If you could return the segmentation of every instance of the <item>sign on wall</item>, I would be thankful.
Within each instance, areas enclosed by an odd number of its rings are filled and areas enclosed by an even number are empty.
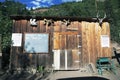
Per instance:
[[[49,50],[48,49],[49,43],[48,45],[49,38],[49,34],[41,33],[32,33],[34,34],[30,33],[26,33],[25,35],[25,39],[24,48],[25,52],[30,53],[48,53]]]
[[[20,33],[12,33],[12,46],[16,46],[20,47],[22,42],[22,34]]]
[[[110,47],[110,39],[108,35],[101,35],[101,46],[104,47]]]

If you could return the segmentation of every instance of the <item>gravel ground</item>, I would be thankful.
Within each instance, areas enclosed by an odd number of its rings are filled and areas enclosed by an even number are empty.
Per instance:
[[[117,64],[116,69],[116,73],[115,75],[112,71],[108,71],[104,70],[102,75],[99,75],[98,72],[94,73],[92,73],[89,71],[83,71],[85,70],[81,71],[83,70],[73,71],[57,71],[50,74],[45,80],[120,80],[120,65]]]
[[[120,69],[118,74],[116,74],[116,75],[111,72],[106,71],[102,74],[104,75],[93,74],[88,72],[74,71],[59,71],[51,74],[51,76],[50,74],[48,78],[45,79],[48,80],[81,80],[79,79],[84,80],[120,80]]]
[[[48,76],[48,77],[44,79],[40,79],[34,78],[33,80],[120,80],[120,67],[118,64],[117,69],[117,74],[112,73],[114,72],[108,71],[103,71],[103,75],[98,75],[98,73],[92,73],[88,71],[83,70],[69,71],[55,71]],[[15,79],[20,80],[31,80],[33,79],[25,79],[24,77],[24,79],[19,76],[21,75],[16,74],[18,75],[13,76],[15,75],[4,75],[0,76],[0,80],[9,80],[11,78],[13,80],[17,80]],[[17,79],[17,78],[21,78],[22,79]],[[38,76],[40,75],[36,76],[36,77],[40,77]],[[27,77],[31,76],[29,75],[30,76],[26,76]],[[22,75],[24,76],[26,75]]]
[[[40,78],[40,75],[42,74],[37,74],[33,75],[24,73],[12,75],[3,73],[0,69],[0,80],[120,80],[120,66],[116,61],[115,59],[113,60],[116,66],[116,73],[115,75],[112,71],[108,71],[104,70],[103,73],[103,75],[98,75],[98,72],[97,71],[93,73],[93,72],[90,71],[87,67],[85,68],[80,68],[80,70],[76,70],[62,71],[55,71],[51,72],[48,76],[47,74],[47,79],[46,77],[44,78]]]

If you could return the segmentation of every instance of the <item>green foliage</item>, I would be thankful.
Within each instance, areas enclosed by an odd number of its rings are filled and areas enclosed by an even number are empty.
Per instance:
[[[89,2],[83,2],[85,1],[81,2],[74,2],[64,3],[60,5],[56,5],[52,6],[49,10],[39,15],[46,16],[46,15],[49,16],[73,16],[88,17],[95,17],[96,15],[95,5],[94,0],[91,0],[90,4]]]
[[[57,5],[51,6],[49,10],[43,13],[40,13],[36,15],[49,16],[73,16],[88,17],[96,17],[97,13],[98,12],[99,12],[99,16],[102,18],[103,16],[104,18],[105,12],[107,16],[110,20],[111,28],[111,39],[114,41],[116,41],[120,43],[120,0],[84,0],[81,2],[74,2],[64,3],[60,5]]]
[[[13,1],[15,0],[8,1],[10,0],[6,1],[1,4],[1,8],[2,14],[6,16],[15,15],[29,15],[31,13],[26,9],[26,5],[24,5],[18,2]]]
[[[6,51],[7,49],[8,48],[9,48],[11,44],[11,40],[12,28],[12,20],[10,19],[10,15],[30,15],[30,11],[27,10],[25,5],[22,4],[18,2],[16,2],[13,0],[7,0],[4,2],[0,2],[0,34],[2,34],[2,51]]]
[[[9,61],[10,49],[11,45],[11,41],[12,27],[12,20],[10,19],[10,15],[29,15],[30,13],[31,12],[27,10],[25,5],[22,4],[18,2],[16,2],[13,0],[5,0],[4,2],[0,2],[0,33],[2,36],[2,40],[0,46],[1,49],[2,47],[2,54],[3,52],[2,57],[2,68],[5,69],[5,67],[8,67]]]
[[[106,11],[109,16],[108,16],[111,20],[111,39],[114,41],[118,41],[116,42],[120,43],[120,13],[119,15],[120,11],[120,8],[118,3],[120,2],[119,0],[107,0],[106,3]]]
[[[2,17],[2,19],[0,19],[1,21],[0,22],[2,22],[0,25],[0,31],[1,29],[0,34],[2,34],[2,49],[4,49],[9,46],[10,46],[11,42],[10,44],[11,40],[11,34],[12,28],[11,24],[12,26],[12,21],[5,17]]]

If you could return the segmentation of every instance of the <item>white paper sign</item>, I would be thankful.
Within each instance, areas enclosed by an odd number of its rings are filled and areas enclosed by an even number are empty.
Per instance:
[[[12,36],[12,46],[21,46],[22,40],[22,34],[20,33],[13,33]]]
[[[108,35],[101,35],[101,46],[104,47],[110,47],[110,39]]]

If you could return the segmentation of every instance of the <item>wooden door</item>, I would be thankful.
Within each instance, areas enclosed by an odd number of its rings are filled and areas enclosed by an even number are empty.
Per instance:
[[[62,70],[66,69],[64,70],[73,69],[79,69],[80,65],[80,54],[78,54],[82,52],[81,51],[80,42],[79,44],[80,40],[78,32],[55,32],[54,35],[53,45],[53,49],[56,51],[59,50],[59,53],[55,53],[54,53],[56,57],[60,56],[59,57],[60,60],[59,60],[54,57],[54,63],[57,67],[57,69],[63,69]],[[56,60],[60,62],[58,62],[56,64]],[[57,55],[55,54],[59,54]],[[58,67],[59,64],[59,68]]]

